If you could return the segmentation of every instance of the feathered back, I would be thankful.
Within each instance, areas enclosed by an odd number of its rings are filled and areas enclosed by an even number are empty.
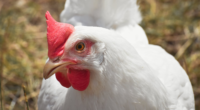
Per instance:
[[[128,24],[134,24],[139,23],[142,19],[139,9],[138,10],[139,6],[137,4],[137,0],[67,0],[65,5],[65,9],[62,12],[60,18],[61,18],[61,22],[69,23],[73,25],[77,25],[94,26],[102,27],[106,28],[110,28],[114,29],[117,27],[122,26]]]

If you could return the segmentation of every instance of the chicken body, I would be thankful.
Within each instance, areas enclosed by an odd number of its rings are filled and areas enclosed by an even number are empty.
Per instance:
[[[186,73],[175,59],[161,48],[158,46],[148,44],[147,38],[144,32],[137,23],[141,20],[135,0],[127,0],[127,3],[123,0],[117,0],[113,7],[116,11],[121,2],[125,2],[126,5],[121,4],[123,8],[132,2],[132,12],[136,12],[128,20],[126,23],[126,14],[124,18],[114,19],[112,23],[108,23],[112,17],[108,16],[104,16],[109,8],[105,8],[113,0],[101,1],[97,0],[91,1],[82,0],[82,5],[76,1],[72,1],[68,0],[66,3],[65,8],[61,15],[61,21],[67,23],[73,24],[75,26],[75,30],[68,39],[65,44],[64,54],[62,56],[67,55],[75,57],[82,63],[78,65],[87,68],[90,72],[90,82],[86,89],[82,91],[77,90],[72,87],[66,88],[61,85],[54,75],[43,81],[38,101],[39,110],[194,110],[194,98],[191,84]],[[72,42],[78,41],[77,40],[88,40],[92,42],[91,51],[88,55],[83,57],[75,54],[70,54],[70,46],[74,46]],[[86,6],[84,12],[78,9],[82,6]],[[94,9],[98,10],[99,14],[94,14]],[[87,7],[87,3],[95,4]],[[119,15],[113,14],[114,18]],[[98,6],[104,7],[102,8],[97,8]],[[73,10],[77,9],[74,13]],[[121,22],[118,20],[122,19]]]

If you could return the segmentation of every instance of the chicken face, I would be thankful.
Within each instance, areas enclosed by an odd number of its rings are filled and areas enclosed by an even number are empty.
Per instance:
[[[47,79],[54,74],[55,74],[57,79],[60,83],[63,86],[68,88],[72,86],[75,89],[81,91],[85,90],[88,86],[90,81],[90,68],[92,64],[91,63],[93,62],[90,62],[91,58],[96,58],[94,57],[90,57],[92,56],[92,52],[91,51],[92,47],[95,43],[95,41],[91,41],[90,39],[85,39],[80,37],[81,35],[74,34],[73,31],[75,30],[72,25],[61,23],[57,23],[59,22],[54,21],[49,12],[46,13],[46,14],[48,29],[47,28],[48,49],[48,53],[49,59],[44,66],[43,75],[44,78]],[[101,57],[100,61],[94,60],[98,62],[102,62],[102,58]],[[64,30],[66,31],[61,31]]]
[[[57,80],[61,83],[61,85],[68,88],[68,87],[73,86],[73,88],[78,90],[82,91],[86,89],[89,83],[90,77],[90,72],[88,69],[81,65],[82,64],[82,59],[88,55],[89,55],[91,46],[92,46],[92,42],[88,41],[78,40],[72,44],[70,42],[70,46],[69,48],[65,48],[64,53],[63,55],[55,57],[54,59],[49,59],[44,68],[44,78],[48,78],[55,73],[56,75]],[[68,47],[68,44],[66,44],[66,47]]]

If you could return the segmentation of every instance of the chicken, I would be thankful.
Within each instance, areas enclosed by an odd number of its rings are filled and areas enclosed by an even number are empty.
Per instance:
[[[102,1],[98,0],[87,0],[75,1],[67,0],[64,11],[61,14],[61,21],[66,23],[61,23],[54,20],[48,11],[46,14],[47,24],[48,58],[49,57],[44,67],[43,77],[44,77],[38,100],[38,106],[39,110],[194,110],[194,97],[192,87],[188,77],[186,73],[175,59],[161,48],[161,47],[149,44],[145,34],[138,24],[141,18],[135,0],[117,0],[114,2],[111,0]],[[107,6],[113,6],[112,10]],[[132,15],[128,15],[132,12],[136,13]],[[118,19],[119,15],[123,16]],[[103,7],[102,9],[97,7]],[[106,16],[107,13],[111,13]],[[116,11],[120,13],[115,13]]]

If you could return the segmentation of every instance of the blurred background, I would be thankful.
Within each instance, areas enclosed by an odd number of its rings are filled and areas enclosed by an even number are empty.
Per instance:
[[[22,85],[26,85],[26,93],[29,104],[29,110],[37,110],[37,101],[42,79],[42,71],[47,55],[46,28],[45,12],[49,10],[54,18],[59,22],[59,16],[64,7],[65,0],[0,0],[0,70],[1,94],[2,96],[0,100],[4,110],[25,110],[26,108],[25,100]],[[143,17],[143,21],[139,24],[143,27],[151,44],[159,45],[176,58],[188,74],[192,84],[195,96],[196,110],[200,110],[200,0],[138,0]]]

